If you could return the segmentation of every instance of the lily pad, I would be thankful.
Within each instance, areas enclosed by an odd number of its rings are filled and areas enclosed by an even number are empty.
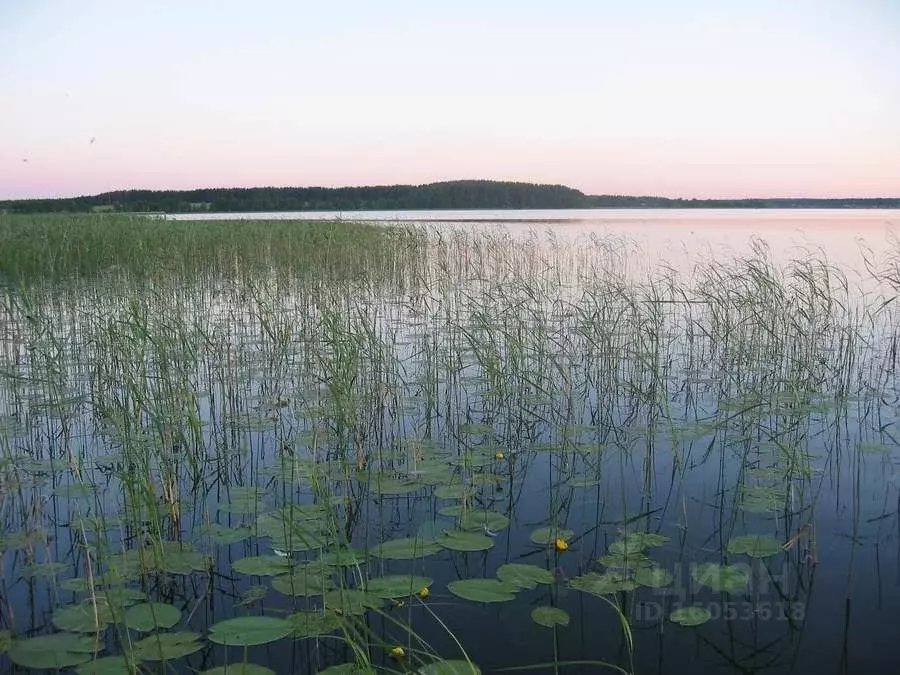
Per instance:
[[[391,599],[400,598],[412,595],[424,588],[430,587],[434,582],[431,578],[420,576],[400,574],[396,575],[387,575],[369,579],[367,583],[367,590],[382,599]]]
[[[290,559],[273,555],[267,556],[254,556],[243,558],[232,563],[232,569],[238,573],[257,576],[275,576],[289,572],[292,567],[292,562]]]
[[[323,600],[325,607],[332,610],[339,611],[343,614],[361,616],[369,609],[374,609],[382,606],[383,600],[371,591],[367,592],[361,589],[342,588],[330,591],[324,595]]]
[[[636,589],[636,583],[630,576],[612,572],[599,573],[591,572],[571,579],[569,583],[570,587],[585,592],[600,596],[607,595],[622,591],[630,591]]]
[[[551,628],[555,626],[568,626],[570,621],[569,615],[564,611],[556,607],[544,606],[540,606],[531,611],[532,620],[539,625]]]
[[[532,532],[530,536],[531,541],[538,545],[546,546],[551,545],[558,539],[568,542],[574,535],[574,531],[568,529],[548,527],[542,527]]]
[[[509,526],[510,522],[509,518],[502,514],[493,511],[478,509],[473,509],[459,515],[459,528],[463,530],[472,531],[478,531],[486,528],[492,531],[499,531],[505,529]]]
[[[93,657],[96,640],[92,637],[67,633],[57,633],[15,641],[9,650],[8,656],[15,664],[27,668],[36,669],[59,670],[89,662]]]
[[[327,636],[340,628],[340,621],[336,614],[332,612],[312,611],[300,611],[286,617],[286,620],[292,624],[292,635],[296,638],[318,637]]]
[[[330,578],[309,572],[305,569],[295,570],[292,574],[275,577],[272,582],[272,587],[283,594],[294,597],[308,597],[321,595],[335,587]]]
[[[749,581],[749,575],[745,568],[735,565],[728,565],[724,566],[713,563],[704,563],[696,566],[692,571],[692,577],[696,583],[710,588],[715,591],[735,594],[745,591]]]
[[[398,539],[385,541],[371,550],[371,554],[376,557],[393,560],[406,560],[424,557],[435,554],[441,551],[441,547],[433,540],[414,538],[402,538]]]
[[[78,633],[96,633],[105,629],[113,620],[111,611],[108,604],[99,597],[95,608],[93,603],[87,602],[69,606],[55,610],[52,616],[52,622],[55,627],[61,630]]]
[[[154,634],[136,642],[133,646],[133,654],[138,660],[157,661],[174,660],[191,654],[203,648],[203,644],[199,640],[201,636],[197,633],[184,631],[186,632],[162,633]]]
[[[420,675],[480,675],[481,671],[479,667],[472,663],[462,660],[443,660],[421,666],[417,672]]]
[[[223,620],[214,624],[210,628],[208,639],[212,642],[227,646],[253,646],[271,643],[290,635],[294,629],[293,624],[287,620],[275,617],[261,616],[249,616]]]
[[[727,550],[729,554],[735,555],[744,554],[754,558],[763,558],[770,557],[778,553],[782,552],[782,544],[772,536],[768,535],[746,535],[733,538],[727,543]]]
[[[475,493],[474,490],[470,487],[459,484],[453,485],[443,485],[437,488],[434,492],[434,496],[439,499],[462,499]]]
[[[497,571],[497,576],[499,580],[507,584],[511,584],[522,590],[528,590],[533,589],[539,584],[552,584],[554,580],[553,573],[545,569],[535,565],[514,563],[509,563],[501,566]]]
[[[320,558],[321,562],[328,565],[336,567],[354,567],[363,564],[367,558],[363,552],[351,548],[341,547],[323,553]]]
[[[476,532],[447,531],[436,540],[439,545],[450,550],[469,552],[483,551],[492,548],[494,544],[494,540],[492,538]]]
[[[683,626],[690,627],[702,625],[711,619],[711,614],[706,608],[693,606],[695,607],[686,607],[678,609],[672,612],[669,617],[670,620]]]
[[[261,665],[250,663],[233,663],[202,671],[198,675],[275,675],[275,671]]]
[[[229,527],[218,523],[210,523],[200,529],[201,536],[208,538],[213,544],[220,545],[229,545],[238,543],[250,537],[251,535],[251,529],[246,526]]]
[[[83,664],[76,668],[77,675],[120,675],[140,672],[138,669],[138,664],[136,660],[130,659],[123,655],[116,655],[100,658]]]
[[[671,584],[673,580],[673,575],[667,570],[657,567],[642,567],[637,569],[634,576],[634,580],[638,585],[653,588],[662,588]]]
[[[125,612],[124,619],[126,627],[141,632],[147,632],[158,629],[168,629],[177,624],[181,616],[181,610],[171,604],[155,603],[141,603],[132,606]]]
[[[487,603],[506,602],[514,600],[517,587],[513,584],[506,583],[495,579],[465,579],[452,582],[447,586],[450,592],[458,597],[476,602]]]

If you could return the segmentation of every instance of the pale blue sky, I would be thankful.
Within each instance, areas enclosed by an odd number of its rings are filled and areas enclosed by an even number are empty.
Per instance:
[[[219,1],[0,0],[0,197],[79,195],[113,189],[256,185],[346,185],[426,182],[454,178],[489,178],[564,183],[588,192],[691,196],[900,195],[900,0],[794,0],[657,2],[394,2]]]

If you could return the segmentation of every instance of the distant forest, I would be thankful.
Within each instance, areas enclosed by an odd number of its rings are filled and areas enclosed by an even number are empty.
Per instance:
[[[679,199],[656,197],[607,195],[591,196],[566,186],[482,180],[465,180],[413,185],[328,188],[320,187],[295,187],[220,188],[188,190],[127,190],[73,198],[12,200],[0,201],[0,212],[19,213],[78,212],[156,212],[177,213],[202,211],[211,212],[334,211],[469,209],[651,208],[900,208],[900,198],[864,198],[820,199],[798,198],[756,199]]]

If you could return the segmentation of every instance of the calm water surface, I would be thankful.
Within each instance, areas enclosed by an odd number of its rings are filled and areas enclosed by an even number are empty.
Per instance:
[[[265,554],[301,566],[349,545],[361,553],[360,565],[328,570],[329,583],[357,588],[385,574],[417,574],[432,580],[428,598],[396,597],[363,614],[368,655],[377,668],[411,670],[434,659],[470,657],[485,672],[530,665],[534,672],[614,672],[600,662],[634,673],[892,673],[900,659],[900,506],[897,356],[898,211],[602,211],[226,214],[233,218],[356,219],[421,223],[443,235],[417,273],[381,284],[259,280],[254,286],[190,281],[161,297],[137,288],[78,288],[42,298],[39,310],[6,309],[0,396],[3,538],[2,623],[19,636],[53,632],[54,613],[85,600],[83,579],[115,568],[107,557],[157,548],[148,567],[103,588],[125,588],[181,611],[175,630],[204,634],[228,617],[352,610],[322,592],[288,592],[270,576],[242,572],[240,561]],[[314,636],[251,647],[245,657],[280,673],[311,672],[355,659],[334,627]],[[459,580],[492,579],[509,563],[536,565],[550,576],[504,602],[479,603],[452,591]],[[244,651],[206,643],[166,666],[183,673],[241,660]],[[417,537],[428,556],[374,555],[383,542]],[[564,610],[569,625],[546,628],[531,618],[538,606]],[[158,554],[160,540],[195,547],[203,562]],[[153,489],[143,495],[129,484],[129,472],[146,475]],[[700,608],[696,627],[672,621],[685,608]],[[409,667],[386,654],[397,643],[410,650]],[[463,548],[440,544],[460,529],[470,533]],[[120,654],[122,637],[107,629],[107,653]]]

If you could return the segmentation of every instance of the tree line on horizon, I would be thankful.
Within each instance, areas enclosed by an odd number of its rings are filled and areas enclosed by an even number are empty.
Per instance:
[[[126,190],[72,198],[12,200],[0,201],[0,212],[19,213],[150,212],[155,213],[216,212],[335,211],[481,209],[663,208],[900,208],[900,198],[852,198],[688,199],[645,196],[604,195],[592,196],[567,186],[484,180],[461,180],[427,184],[331,188],[313,187],[214,188],[187,190]]]

